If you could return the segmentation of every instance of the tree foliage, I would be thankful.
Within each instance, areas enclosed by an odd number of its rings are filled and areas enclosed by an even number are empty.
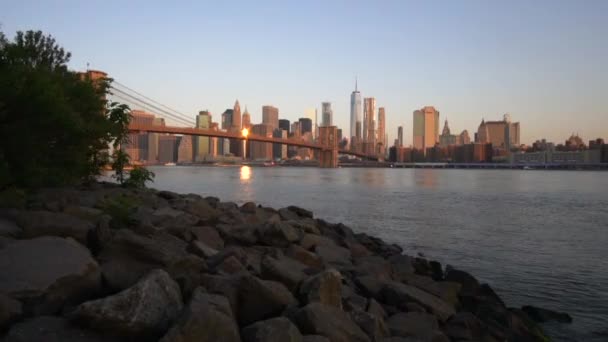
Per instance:
[[[129,172],[129,178],[125,181],[124,185],[128,187],[141,188],[145,188],[147,182],[152,182],[155,176],[154,172],[150,171],[143,167],[138,166]]]
[[[53,37],[38,31],[17,32],[14,39],[10,42],[0,33],[0,188],[16,185],[30,187],[59,185],[75,182],[98,175],[102,166],[108,163],[108,146],[117,140],[119,145],[126,137],[130,116],[128,106],[106,101],[111,79],[91,80],[77,73],[69,71],[67,67],[71,55],[58,45]]]

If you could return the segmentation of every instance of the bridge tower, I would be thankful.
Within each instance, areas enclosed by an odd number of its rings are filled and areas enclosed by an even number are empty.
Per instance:
[[[319,154],[319,161],[320,167],[327,168],[337,168],[338,164],[338,149],[337,126],[325,126],[323,127],[319,127],[319,136],[318,143],[324,146],[324,149],[321,150]]]

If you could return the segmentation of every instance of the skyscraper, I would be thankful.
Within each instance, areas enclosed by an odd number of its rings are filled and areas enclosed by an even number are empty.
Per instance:
[[[439,138],[439,142],[441,147],[446,147],[452,145],[456,145],[458,140],[456,135],[452,135],[448,124],[448,120],[446,118],[444,125],[444,127],[442,133]]]
[[[385,108],[381,106],[378,110],[378,116],[377,123],[378,121],[377,130],[377,144],[381,144],[382,148],[377,152],[384,155],[384,151],[386,148],[387,142],[385,141],[386,127],[386,123]]]
[[[494,148],[508,149],[513,146],[519,146],[520,142],[520,126],[519,122],[511,123],[510,115],[505,114],[502,121],[485,121],[484,118],[478,128],[477,135],[477,142],[482,143],[491,143]]]
[[[290,132],[290,121],[286,119],[279,119],[279,128],[283,130],[287,131],[288,136]]]
[[[235,103],[233,108],[232,125],[232,130],[238,133],[241,129],[241,112],[240,105],[238,99],[237,99]]]
[[[252,141],[249,142],[251,154],[251,158],[255,160],[272,160],[273,145],[272,143],[258,142]],[[252,133],[256,135],[267,137],[271,138],[273,130],[270,124],[257,124],[252,127]]]
[[[355,140],[360,141],[362,137],[361,128],[361,119],[362,115],[361,102],[361,95],[357,88],[357,82],[356,80],[355,89],[351,94],[350,103],[350,139],[352,144],[353,137],[355,137],[354,141]]]
[[[413,144],[415,149],[422,150],[425,154],[427,148],[434,147],[439,140],[439,113],[433,106],[427,106],[419,110],[413,111]]]
[[[322,102],[322,122],[321,126],[332,126],[333,116],[333,112],[331,108],[331,103],[329,102]]]
[[[301,118],[299,119],[300,125],[301,135],[303,135],[308,132],[312,134],[311,135],[312,137],[313,129],[313,124],[311,119],[307,118]]]
[[[245,128],[250,129],[251,127],[251,117],[247,109],[247,107],[245,107],[245,110],[242,116],[242,127]]]
[[[376,142],[375,117],[375,110],[376,102],[375,98],[371,97],[369,98],[364,98],[363,126],[363,140],[365,145],[364,152],[367,153],[374,153]]]
[[[266,105],[267,106],[263,106],[262,111],[262,123],[270,125],[272,128],[271,133],[274,129],[278,128],[278,119],[279,113],[278,108],[272,106]]]
[[[398,137],[397,141],[398,147],[403,147],[403,128],[402,126],[398,126]]]
[[[195,161],[203,161],[209,153],[210,149],[210,137],[195,136],[194,153],[194,157]],[[207,111],[200,111],[196,118],[196,128],[205,129],[209,129],[211,126],[211,114]],[[160,150],[159,152],[159,160],[160,158]]]

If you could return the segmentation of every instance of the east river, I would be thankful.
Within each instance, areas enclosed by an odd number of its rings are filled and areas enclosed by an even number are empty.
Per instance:
[[[407,254],[424,256],[469,271],[481,281],[489,283],[505,300],[508,306],[517,307],[528,304],[567,312],[575,319],[572,324],[552,324],[544,326],[555,341],[608,341],[608,172],[519,170],[466,170],[354,168],[330,169],[285,167],[173,167],[150,167],[156,173],[155,188],[218,197],[223,201],[245,202],[250,201],[277,208],[293,204],[312,210],[316,216],[331,222],[342,222],[359,232],[366,232],[402,246]]]

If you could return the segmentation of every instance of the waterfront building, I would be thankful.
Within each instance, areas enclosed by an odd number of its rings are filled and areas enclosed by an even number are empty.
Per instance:
[[[173,135],[160,135],[159,138],[159,162],[162,164],[171,163],[175,163],[177,160],[177,153],[178,147],[177,149],[178,138]]]
[[[426,152],[427,148],[434,147],[439,141],[439,117],[440,113],[433,106],[427,106],[413,112],[413,148]]]
[[[519,147],[520,143],[520,126],[519,122],[511,122],[510,115],[505,114],[502,121],[486,121],[483,119],[478,128],[477,133],[477,138],[476,142],[481,143],[491,143],[494,148],[503,149],[509,151],[513,147]]]
[[[442,147],[446,147],[450,145],[454,145],[457,144],[457,137],[456,135],[452,135],[448,124],[448,120],[446,118],[444,125],[444,127],[442,133],[439,138],[439,145]]]
[[[331,106],[331,102],[322,102],[322,122],[321,126],[325,127],[328,126],[332,126],[333,118],[333,112]]]
[[[249,141],[250,149],[250,153],[253,160],[272,160],[273,144],[271,143]],[[252,130],[252,134],[271,138],[272,136],[273,128],[271,124],[264,123],[260,124],[253,125]]]
[[[387,146],[386,135],[386,116],[384,107],[380,107],[378,110],[377,127],[377,144],[378,148],[376,152],[378,155],[384,157]]]
[[[273,157],[275,160],[278,159],[286,159],[287,157],[287,146],[288,145],[275,143],[276,144],[272,144],[273,146]],[[287,132],[286,130],[279,128],[278,128],[273,131],[273,135],[271,135],[275,138],[286,138],[288,137]]]
[[[194,140],[195,141],[194,148],[194,161],[197,162],[204,161],[208,157],[210,149],[210,137],[196,136]],[[210,129],[212,121],[211,114],[207,111],[200,111],[196,118],[196,128],[203,129]],[[160,156],[160,150],[159,153]]]
[[[192,136],[184,135],[181,139],[178,148],[177,159],[177,163],[185,164],[189,164],[193,162],[193,155]]]
[[[398,130],[397,137],[398,135],[396,146],[401,147],[405,146],[404,145],[403,138],[403,128],[402,126],[398,126]]]
[[[311,138],[313,135],[313,123],[311,119],[307,118],[301,118],[299,119],[300,125],[301,135],[303,135],[308,132],[311,133]]]
[[[148,135],[148,151],[147,164],[154,164],[158,163],[158,147],[159,133],[154,133],[150,132]],[[164,118],[154,118],[152,125],[156,126],[165,127],[165,122]]]
[[[342,129],[337,129],[337,137],[340,144],[343,139],[343,134]]]
[[[364,134],[363,141],[363,152],[370,154],[374,153],[376,146],[375,112],[376,102],[375,98],[371,97],[367,98],[364,98],[363,125],[363,130]]]
[[[457,138],[457,145],[462,145],[471,143],[471,140],[469,134],[467,130],[463,130],[459,136]]]
[[[233,132],[240,132],[241,128],[241,122],[242,118],[239,100],[237,99],[234,105],[233,109],[233,113],[231,127]]]
[[[357,79],[355,85],[355,90],[351,93],[350,102],[350,134],[349,139],[351,142],[351,148],[353,148],[353,141],[360,141],[362,137],[361,133],[362,125],[362,109],[361,94],[358,90],[357,85]]]
[[[279,119],[279,128],[283,130],[287,131],[288,135],[290,134],[290,121],[286,119]]]
[[[246,106],[242,116],[242,128],[245,128],[250,129],[251,127],[251,118],[250,114],[247,109],[247,107]]]
[[[302,132],[301,128],[301,124],[300,121],[296,121],[291,124],[291,136],[297,138],[301,136],[301,132]]]
[[[138,133],[128,133],[128,142],[123,145],[125,152],[129,154],[132,163],[139,164],[146,164],[150,159],[150,153],[154,157],[153,161],[156,162],[156,156],[157,146],[155,145],[150,148],[150,133],[144,132]],[[155,120],[155,116],[142,110],[131,110],[131,122],[135,124],[144,125],[153,125]]]
[[[278,124],[279,111],[278,108],[268,105],[262,107],[262,123],[265,124],[270,125],[272,129],[271,131],[279,127]]]

